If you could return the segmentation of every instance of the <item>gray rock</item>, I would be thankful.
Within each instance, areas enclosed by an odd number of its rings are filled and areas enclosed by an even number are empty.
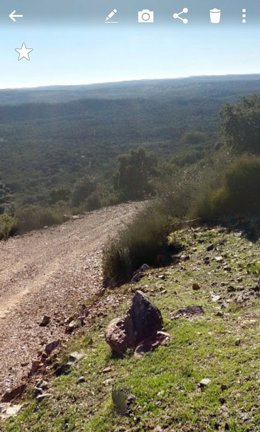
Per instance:
[[[208,378],[205,378],[201,380],[199,384],[200,389],[201,388],[204,388],[210,384],[211,382],[212,381]]]
[[[160,329],[161,331],[163,322],[161,314],[158,308],[153,305],[145,296],[141,291],[137,291],[134,295],[131,306],[125,317],[113,319],[110,323],[105,332],[105,337],[108,344],[110,345],[112,352],[122,355],[130,348],[134,348],[142,341],[156,334]]]
[[[43,400],[51,397],[52,395],[49,393],[41,393],[43,394],[38,394],[40,395],[36,396],[36,400],[39,402],[43,401]]]
[[[41,322],[40,322],[39,326],[43,327],[47,326],[50,322],[51,318],[49,316],[45,315],[44,315]]]
[[[183,308],[182,308],[171,314],[171,319],[175,319],[183,317],[189,317],[203,315],[204,313],[202,306],[197,305],[193,305]]]
[[[84,376],[80,376],[77,381],[78,384],[85,383],[86,382],[86,378]]]
[[[8,403],[4,403],[0,404],[0,418],[3,419],[7,419],[7,418],[16,416],[22,408],[24,406],[21,404],[11,405]]]
[[[49,343],[45,346],[45,351],[47,355],[50,355],[54,350],[60,346],[60,340],[57,340],[53,341]]]
[[[71,372],[73,364],[71,363],[73,362],[66,362],[68,363],[64,363],[56,367],[55,372],[55,376],[59,377],[57,376],[67,375]]]

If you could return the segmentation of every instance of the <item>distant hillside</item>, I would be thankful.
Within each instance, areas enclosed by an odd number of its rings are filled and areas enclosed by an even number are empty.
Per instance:
[[[163,156],[171,157],[183,147],[182,138],[185,133],[193,130],[205,132],[208,138],[202,145],[211,145],[215,142],[220,110],[224,103],[238,101],[241,97],[260,91],[260,75],[246,76],[204,77],[171,80],[143,81],[85,86],[51,87],[46,88],[0,91],[0,180],[7,185],[16,196],[28,197],[36,196],[40,197],[53,187],[73,184],[80,177],[86,175],[97,175],[111,169],[117,156],[141,145]]]
[[[207,97],[208,90],[216,96],[235,96],[257,91],[260,89],[260,74],[253,75],[241,75],[219,76],[196,77],[176,79],[132,81],[128,82],[110,83],[88,85],[58,86],[20,89],[14,90],[10,89],[4,90],[0,90],[0,105],[13,105],[27,103],[53,103],[66,102],[83,98],[94,98],[109,99],[145,97],[166,96],[172,96],[172,91],[176,97],[177,95],[182,97],[188,94],[191,97],[202,96],[201,91],[207,90],[203,97]]]

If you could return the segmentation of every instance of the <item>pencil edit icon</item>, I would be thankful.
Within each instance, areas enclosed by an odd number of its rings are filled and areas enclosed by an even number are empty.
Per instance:
[[[210,10],[210,22],[213,24],[219,24],[221,19],[221,10],[216,8],[214,8]]]
[[[116,24],[119,22],[115,21],[112,21],[112,19],[116,16],[118,11],[116,10],[118,9],[114,9],[106,16],[105,21],[105,23],[110,24],[108,23],[112,24]]]

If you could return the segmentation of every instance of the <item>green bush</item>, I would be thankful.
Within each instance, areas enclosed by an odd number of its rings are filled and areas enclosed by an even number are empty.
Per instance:
[[[5,239],[6,239],[10,236],[14,235],[16,233],[17,229],[17,222],[16,218],[7,214],[1,214],[0,217],[0,240]]]
[[[96,189],[96,181],[93,179],[89,177],[84,177],[77,182],[72,193],[71,201],[71,205],[74,207],[78,207],[85,203],[88,198]]]
[[[166,214],[160,212],[157,207],[150,207],[137,215],[133,221],[126,229],[122,231],[117,239],[108,243],[103,252],[103,278],[104,286],[116,286],[130,280],[132,275],[141,265],[145,263],[151,266],[157,266],[164,265],[169,263],[170,254],[176,249],[177,245],[173,244],[170,249],[167,238],[170,228],[169,220]]]
[[[234,150],[240,152],[246,152],[256,154],[260,153],[260,95],[254,95],[243,99],[239,103],[232,105],[229,104],[224,107],[221,113],[222,121],[222,136],[224,141]]]
[[[243,157],[232,163],[225,173],[222,184],[219,188],[213,190],[207,195],[203,199],[198,208],[198,215],[207,221],[209,221],[215,218],[220,218],[234,216],[251,216],[259,214],[260,210],[260,158],[247,157]]]
[[[49,226],[59,224],[63,222],[64,220],[63,212],[57,208],[46,207],[48,208],[39,207],[34,205],[29,206],[18,209],[16,214],[17,220],[17,227],[19,232],[23,233],[31,230],[43,228],[45,226]]]

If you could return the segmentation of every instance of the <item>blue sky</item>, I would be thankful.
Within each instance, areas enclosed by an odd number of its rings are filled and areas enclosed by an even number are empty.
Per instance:
[[[204,23],[198,21],[196,25],[171,22],[164,23],[162,18],[161,24],[147,25],[130,24],[108,25],[101,23],[94,25],[83,25],[75,20],[70,23],[65,16],[63,23],[56,26],[52,23],[41,22],[36,25],[23,23],[9,23],[0,27],[0,44],[1,48],[0,67],[0,88],[28,87],[46,85],[69,84],[82,84],[139,79],[162,78],[171,78],[196,75],[208,75],[260,73],[260,25],[255,24],[258,17],[254,14],[254,24],[249,22],[245,25],[240,24],[240,11],[245,2],[236,0],[235,15],[237,22],[227,21],[220,25],[215,26],[208,23],[208,8],[214,5],[223,8],[223,0],[222,6],[210,0],[209,4],[204,2]],[[20,48],[23,42],[33,50],[30,61],[23,60],[18,63],[15,48]],[[113,8],[110,0],[104,8],[104,15]],[[193,20],[198,20],[202,17],[194,13]],[[25,12],[17,7],[18,12]]]

